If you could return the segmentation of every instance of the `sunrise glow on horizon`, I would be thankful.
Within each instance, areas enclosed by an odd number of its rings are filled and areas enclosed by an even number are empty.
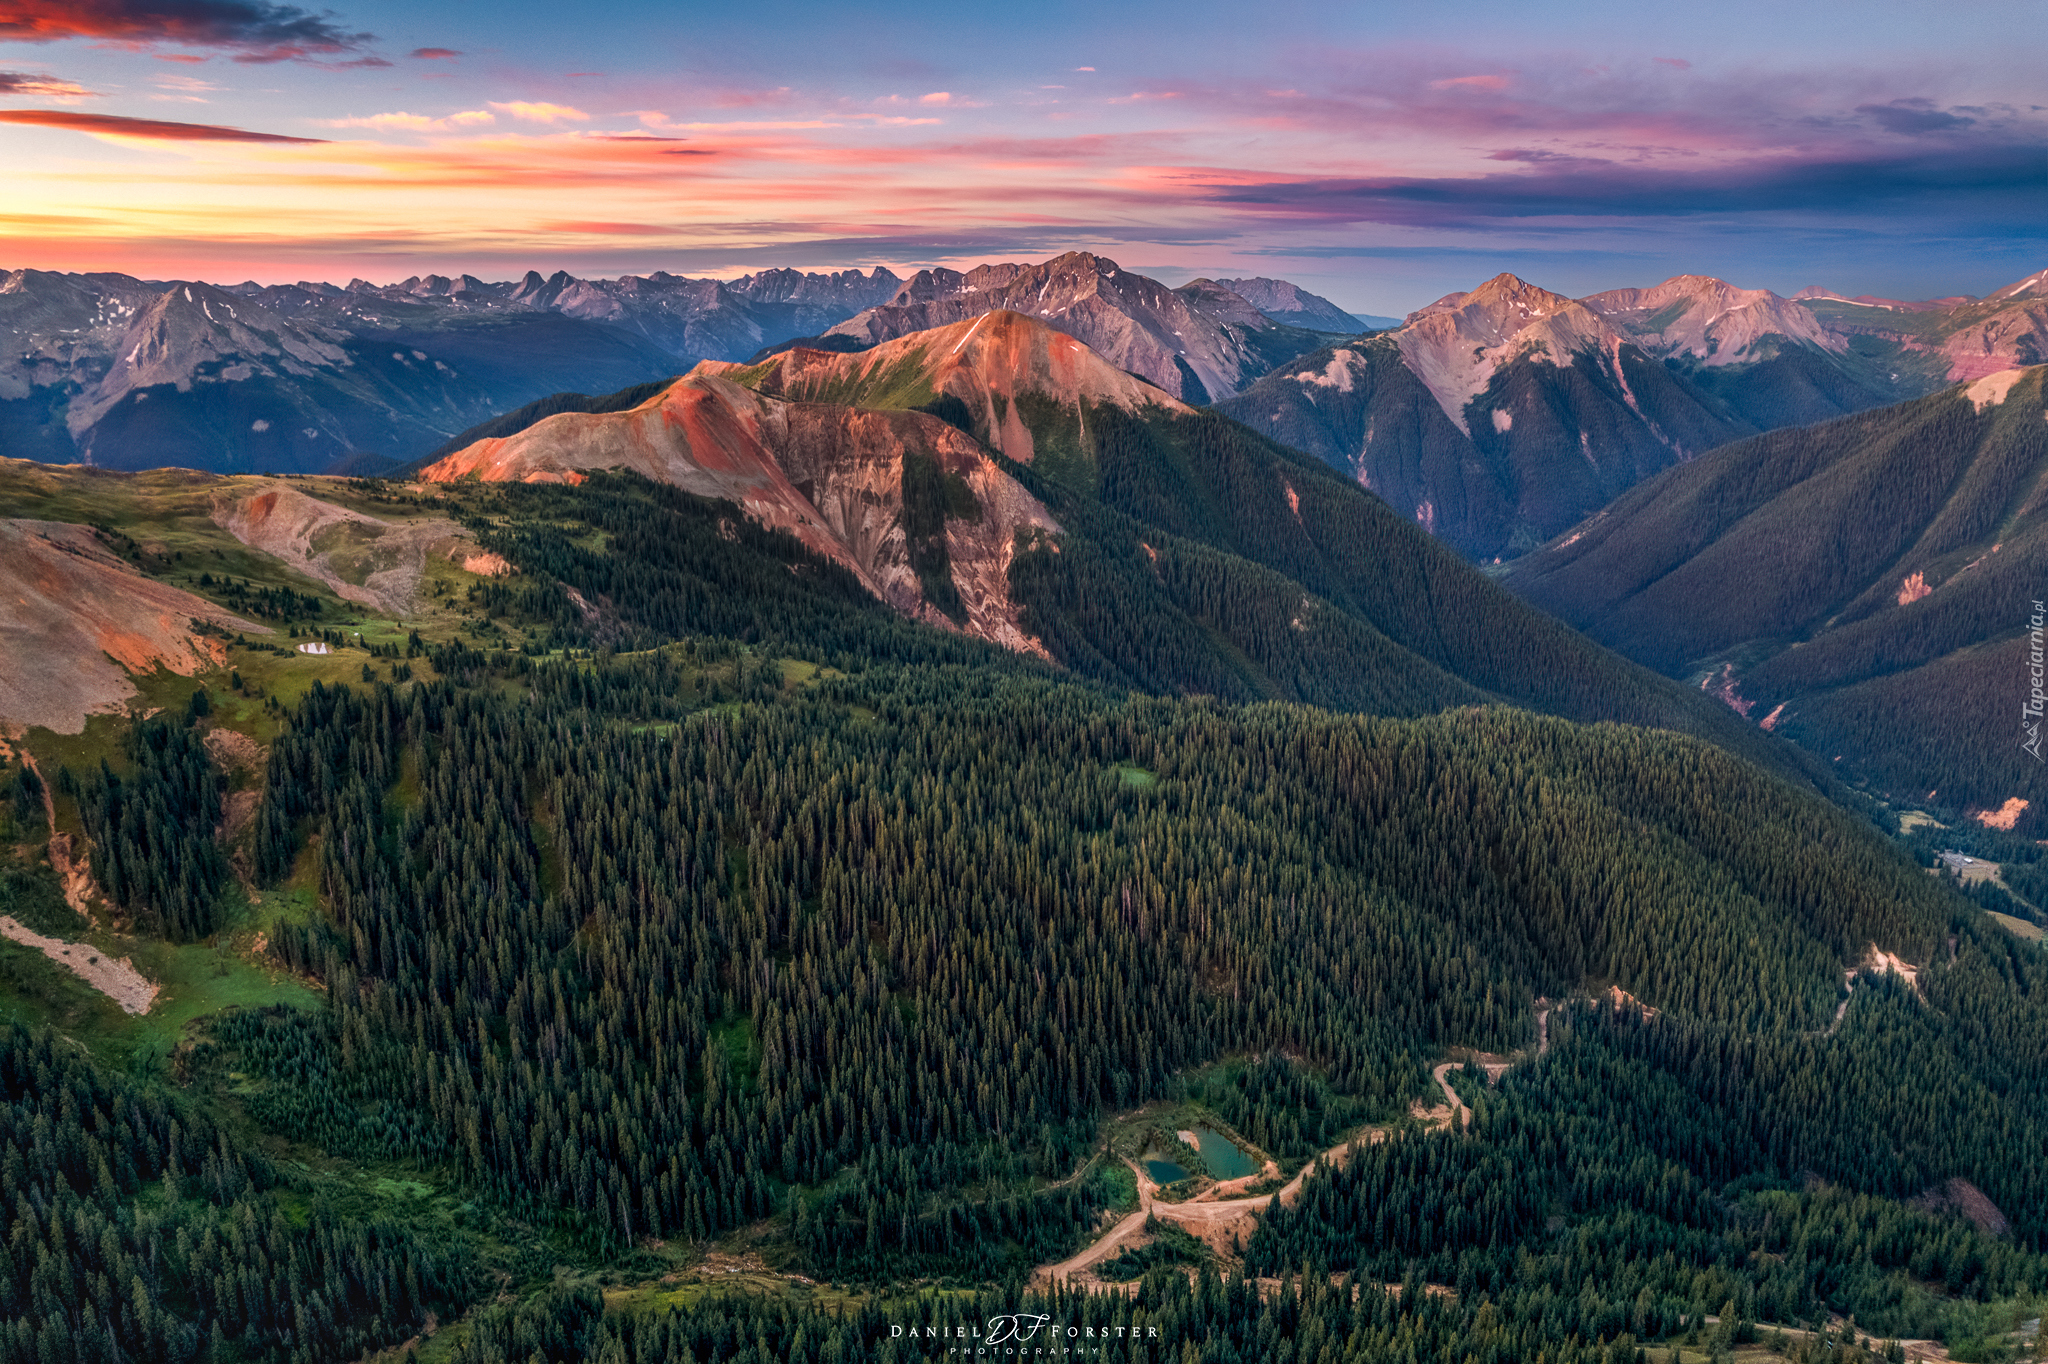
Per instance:
[[[700,15],[631,2],[585,8],[366,3],[318,13],[252,0],[0,0],[0,132],[9,192],[0,205],[0,269],[111,270],[157,278],[391,280],[422,273],[734,274],[770,266],[919,268],[1093,250],[1160,277],[1267,274],[1295,279],[1358,311],[1398,313],[1506,268],[1571,293],[1700,271],[1787,292],[1809,284],[1911,297],[1990,290],[2048,259],[2048,124],[2026,53],[2002,38],[2039,21],[2034,5],[1985,4],[1962,16],[1904,4],[1863,7],[1853,25],[1761,3],[1719,7],[1707,22],[1606,5],[1461,7],[1451,19],[1417,7],[1137,8],[1110,15],[1067,5],[991,19],[916,4],[857,10],[772,5]]]

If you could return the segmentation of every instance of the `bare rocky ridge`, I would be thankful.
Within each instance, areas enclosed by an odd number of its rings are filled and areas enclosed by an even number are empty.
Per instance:
[[[1016,400],[1026,394],[1044,395],[1063,407],[1074,408],[1085,432],[1084,404],[1111,404],[1132,412],[1148,407],[1183,413],[1192,410],[1161,389],[1109,363],[1085,345],[1039,321],[1005,309],[899,339],[851,355],[796,348],[755,366],[703,364],[694,373],[718,373],[774,397],[868,407],[920,407],[947,395],[959,399],[995,448],[1018,462],[1031,463],[1036,455],[1034,437]]]
[[[1887,343],[1896,350],[1888,362],[1907,379],[1921,382],[1917,391],[1901,391],[1900,397],[1920,396],[1947,383],[1974,380],[2012,368],[2048,363],[2048,271],[2040,271],[1979,298],[1953,297],[1915,302],[1864,295],[1848,297],[1816,286],[1794,295],[1830,333]]]
[[[481,441],[423,470],[427,481],[578,481],[591,469],[627,469],[700,495],[732,500],[758,522],[790,534],[852,571],[877,597],[911,617],[1023,651],[1041,651],[1018,623],[1018,609],[1008,594],[1008,571],[1021,529],[1057,533],[1060,528],[1043,506],[996,465],[973,438],[933,416],[913,411],[879,411],[769,397],[711,371],[682,379],[651,400],[625,413],[555,415],[511,437]],[[902,516],[904,461],[912,453],[933,459],[944,473],[962,478],[979,506],[978,517],[947,519],[945,533],[951,576],[965,608],[965,622],[953,622],[928,601],[911,562]]]
[[[1342,469],[1422,526],[1475,559],[1502,558],[1542,543],[1652,473],[1754,429],[1647,353],[1584,304],[1503,274],[1468,292],[1451,294],[1414,313],[1399,330],[1329,347],[1278,369],[1218,406],[1227,416]]]
[[[128,674],[162,667],[187,676],[220,664],[225,653],[217,642],[194,627],[200,621],[224,630],[268,634],[268,630],[188,593],[145,577],[103,546],[90,529],[74,524],[26,520],[0,520],[0,723],[24,727],[45,726],[59,733],[80,733],[89,714],[119,707],[136,693]]]
[[[1263,277],[1214,280],[1215,284],[1245,299],[1272,321],[1313,330],[1348,334],[1397,324],[1397,319],[1359,315],[1347,312],[1328,300],[1287,281]]]
[[[921,271],[888,304],[869,309],[824,333],[875,344],[1002,310],[1015,311],[1075,337],[1110,363],[1144,377],[1183,401],[1201,404],[1232,393],[1272,367],[1321,343],[1315,334],[1274,324],[1248,301],[1206,280],[1176,291],[1155,280],[1123,270],[1114,260],[1077,251],[1037,265],[982,266],[971,272]]]
[[[1826,330],[1810,311],[1765,289],[1744,290],[1711,276],[1677,276],[1649,289],[1618,289],[1590,295],[1579,301],[1615,328],[1624,332],[1654,356],[1682,356],[1708,366],[1723,366],[1761,357],[1760,349],[1800,343],[1837,353],[1848,350],[1847,339]]]

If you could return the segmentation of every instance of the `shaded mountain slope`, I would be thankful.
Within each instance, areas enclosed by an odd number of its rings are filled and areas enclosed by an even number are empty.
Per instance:
[[[909,493],[920,451],[965,480],[990,515],[971,535],[947,512],[947,555],[957,574],[965,563],[985,597],[959,624],[981,637],[1036,650],[1081,673],[1154,692],[1278,698],[1407,715],[1497,698],[1582,720],[1618,720],[1697,732],[1785,769],[1786,754],[1708,700],[1626,662],[1515,599],[1374,497],[1330,470],[1219,415],[1187,408],[1035,319],[1001,311],[851,355],[794,350],[754,366],[704,366],[654,400],[613,416],[556,415],[509,439],[483,441],[427,470],[428,479],[563,480],[597,468],[625,469],[708,496],[724,497],[854,570],[877,596],[922,619],[948,620],[912,563],[902,527],[915,517]]]
[[[1646,476],[1752,429],[1719,402],[1645,353],[1580,304],[1503,274],[1468,294],[1454,294],[1413,315],[1400,330],[1321,350],[1277,370],[1217,406],[1233,418],[1338,467],[1471,558],[1498,558],[1539,544]]]
[[[2048,799],[2039,764],[2022,751],[2026,631],[2048,569],[2048,421],[2044,421],[2043,368],[2010,370],[1928,397],[1811,428],[1776,432],[1726,448],[1631,491],[1561,542],[1516,564],[1507,581],[1515,590],[1614,647],[1669,674],[1711,672],[1710,682],[1746,713],[1878,780],[1892,793],[1958,808]]]

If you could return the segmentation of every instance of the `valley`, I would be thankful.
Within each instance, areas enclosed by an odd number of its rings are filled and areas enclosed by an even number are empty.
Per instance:
[[[1793,738],[1890,801],[2001,829],[2036,830],[2045,797],[2021,728],[2048,456],[2048,412],[2039,368],[2010,369],[1904,404],[1734,444],[1646,483],[1508,571],[1508,584],[1611,646],[1667,674],[1696,679],[1748,719]]]

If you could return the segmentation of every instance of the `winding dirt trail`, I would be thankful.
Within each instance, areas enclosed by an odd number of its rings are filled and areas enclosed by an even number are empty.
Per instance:
[[[1258,1215],[1276,1206],[1292,1207],[1309,1176],[1319,1166],[1341,1168],[1354,1148],[1388,1140],[1393,1124],[1363,1128],[1306,1165],[1276,1192],[1226,1199],[1212,1196],[1230,1185],[1244,1185],[1277,1171],[1270,1159],[1262,1173],[1212,1187],[1188,1202],[1159,1202],[1155,1196],[1158,1186],[1138,1164],[1125,1160],[1136,1179],[1140,1207],[1120,1220],[1098,1239],[1069,1259],[1037,1269],[1033,1276],[1034,1286],[1071,1282],[1077,1275],[1099,1284],[1088,1271],[1142,1235],[1147,1220],[1153,1216],[1177,1224],[1196,1235],[1217,1252],[1227,1255],[1250,1234]],[[1472,1113],[1448,1083],[1448,1072],[1464,1062],[1448,1061],[1433,1067],[1432,1076],[1448,1100],[1448,1106],[1424,1110],[1418,1104],[1413,1113],[1432,1129],[1445,1127],[1462,1118],[1462,1125],[1470,1125]],[[1537,1001],[1538,1058],[1548,1051],[1548,1000]],[[1495,1081],[1516,1063],[1513,1058],[1478,1058],[1490,1081]]]

